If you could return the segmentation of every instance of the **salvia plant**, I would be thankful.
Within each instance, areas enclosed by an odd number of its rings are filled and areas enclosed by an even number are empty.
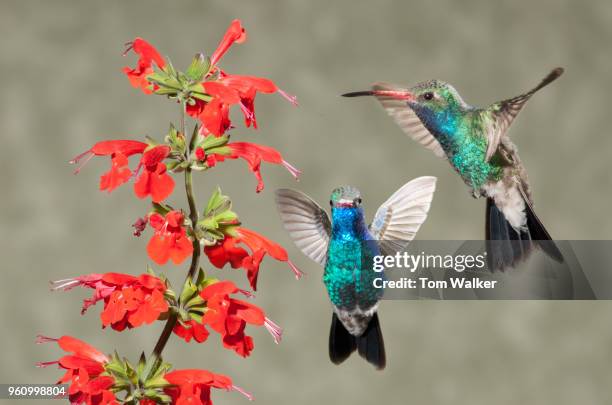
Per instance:
[[[234,384],[230,378],[207,370],[191,369],[175,370],[161,355],[173,334],[185,341],[205,342],[211,330],[219,334],[224,347],[243,357],[248,357],[254,347],[253,338],[247,334],[246,325],[264,326],[279,343],[282,330],[258,307],[247,301],[256,289],[260,264],[266,255],[286,263],[298,279],[302,274],[290,261],[284,248],[243,225],[228,198],[217,187],[206,204],[197,203],[194,195],[192,178],[195,172],[206,172],[227,159],[244,159],[256,178],[258,193],[264,186],[260,171],[262,162],[283,165],[296,179],[300,173],[273,148],[249,142],[234,142],[228,133],[232,126],[229,113],[231,107],[236,106],[242,111],[246,127],[258,128],[253,104],[257,93],[278,93],[296,105],[296,100],[279,89],[270,79],[226,73],[218,64],[232,44],[245,42],[246,34],[239,20],[234,20],[230,25],[217,48],[210,57],[198,53],[185,71],[179,71],[150,44],[139,37],[128,43],[126,53],[133,52],[139,57],[136,66],[123,68],[131,85],[145,93],[164,96],[180,107],[179,121],[170,125],[161,142],[149,137],[143,140],[103,140],[70,161],[78,166],[76,174],[91,157],[110,157],[112,167],[100,177],[99,189],[109,192],[126,183],[132,183],[135,197],[152,200],[150,211],[134,223],[134,236],[151,235],[146,248],[149,258],[157,265],[172,264],[181,265],[189,258],[184,284],[176,290],[164,275],[147,266],[147,272],[139,275],[115,273],[89,274],[52,282],[52,289],[65,291],[78,287],[92,290],[94,294],[83,302],[82,313],[99,304],[102,308],[100,315],[102,327],[120,331],[162,321],[165,325],[151,353],[131,362],[115,352],[109,355],[74,337],[64,336],[57,338],[38,336],[37,343],[54,342],[66,353],[60,360],[38,363],[42,366],[56,365],[66,372],[57,383],[68,384],[69,401],[74,404],[211,404],[211,388],[239,391],[252,400],[251,395]],[[251,291],[239,288],[234,283],[207,276],[200,265],[202,252],[216,268],[230,267],[245,270]],[[164,201],[175,191],[177,176],[182,177],[187,201],[187,208],[174,207]],[[129,159],[138,158],[138,164],[130,166]],[[193,128],[188,130],[188,119],[193,119]]]

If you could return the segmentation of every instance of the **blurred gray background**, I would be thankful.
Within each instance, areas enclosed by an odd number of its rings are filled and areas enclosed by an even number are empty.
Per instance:
[[[240,122],[234,138],[273,145],[305,173],[297,185],[281,167],[264,166],[265,191],[255,195],[255,181],[243,162],[228,162],[196,180],[197,195],[202,205],[217,183],[232,197],[244,224],[282,243],[307,276],[297,283],[286,266],[266,259],[261,269],[257,301],[285,330],[283,343],[277,346],[263,329],[250,329],[257,347],[247,360],[221,348],[217,335],[201,346],[171,340],[165,353],[168,361],[182,368],[201,367],[233,376],[235,383],[253,392],[259,404],[353,403],[480,404],[611,404],[612,302],[383,302],[381,318],[389,358],[387,370],[378,373],[355,355],[339,368],[328,361],[327,339],[331,313],[318,268],[303,257],[283,232],[272,201],[275,187],[297,187],[325,204],[333,187],[347,182],[361,188],[369,214],[397,188],[415,176],[436,175],[440,181],[430,214],[418,239],[477,239],[483,236],[484,201],[474,201],[448,165],[404,136],[373,99],[340,99],[342,92],[364,89],[376,79],[410,84],[435,77],[452,83],[470,104],[481,105],[518,94],[534,85],[554,66],[566,67],[566,75],[532,99],[510,130],[530,174],[538,214],[557,239],[609,239],[612,229],[609,211],[612,194],[609,163],[612,141],[609,133],[611,76],[612,5],[611,1],[450,1],[407,2],[306,1],[1,1],[0,5],[0,123],[2,144],[0,151],[2,294],[2,315],[0,383],[53,382],[61,373],[56,369],[35,369],[34,362],[55,359],[62,354],[55,345],[34,345],[35,334],[78,336],[107,352],[116,349],[135,360],[140,350],[150,351],[162,327],[161,323],[124,333],[99,329],[99,307],[80,317],[79,309],[86,292],[51,293],[47,281],[85,273],[115,271],[140,274],[146,265],[146,238],[132,238],[130,224],[147,210],[146,202],[135,199],[128,185],[109,195],[97,192],[98,176],[109,166],[107,159],[94,160],[76,177],[67,161],[99,140],[162,135],[178,109],[161,97],[146,96],[130,87],[120,68],[135,64],[136,57],[121,58],[124,43],[140,35],[183,68],[196,51],[212,52],[232,18],[241,18],[250,35],[247,43],[232,48],[221,64],[229,72],[271,77],[281,88],[299,97],[300,106],[295,109],[278,96],[260,96],[257,101],[259,131],[245,130]],[[237,393],[214,392],[214,403],[246,403]],[[165,267],[172,280],[181,280],[186,267]],[[243,273],[212,269],[211,273],[233,276],[246,286]],[[180,186],[172,200],[184,204]]]

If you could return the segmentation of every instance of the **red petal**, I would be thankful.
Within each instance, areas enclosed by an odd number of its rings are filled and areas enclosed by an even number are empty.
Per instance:
[[[204,127],[211,133],[217,136],[222,136],[229,127],[231,123],[229,117],[229,106],[223,103],[218,98],[214,98],[213,100],[206,104],[200,118]]]
[[[143,170],[137,181],[134,184],[134,192],[138,198],[144,198],[150,195],[153,202],[160,202],[167,198],[173,191],[175,184],[174,180],[166,172],[166,168],[164,163],[158,163],[158,164],[154,171],[148,170]]]
[[[134,284],[138,279],[134,276],[130,275],[121,273],[115,273],[109,272],[111,273],[106,273],[102,276],[102,280],[107,284],[114,285],[120,287],[126,286]]]
[[[165,374],[164,377],[169,383],[177,385],[211,384],[214,380],[214,374],[211,372],[206,370],[188,369],[182,370],[175,370],[171,372]]]
[[[165,61],[156,49],[149,43],[143,39],[137,37],[132,43],[132,48],[140,57],[139,63],[147,64],[150,66],[151,62],[154,62],[159,68],[163,68],[165,65]]]
[[[241,43],[245,41],[247,36],[245,30],[242,26],[240,20],[234,20],[230,25],[225,34],[211,58],[211,65],[214,66],[223,56],[227,51],[233,44],[234,42]]]
[[[81,356],[89,358],[96,361],[100,363],[104,363],[108,362],[108,358],[102,353],[93,347],[86,343],[80,340],[70,336],[63,336],[58,339],[58,344],[63,351],[74,353]]]
[[[171,242],[170,238],[154,235],[150,240],[147,246],[147,252],[150,258],[156,263],[161,265],[165,264],[168,260],[170,256],[170,252],[169,251]]]
[[[288,261],[288,256],[286,250],[278,244],[247,228],[239,227],[237,231],[240,240],[244,243],[253,251],[264,249],[267,254],[279,261]]]
[[[238,292],[239,290],[235,284],[232,281],[227,280],[223,281],[220,281],[207,286],[201,291],[200,295],[203,299],[208,300],[213,297],[219,295],[224,296]]]
[[[108,141],[102,141],[97,143],[92,147],[90,151],[96,155],[101,156],[111,155],[116,153],[120,153],[128,157],[134,154],[141,153],[144,151],[148,144],[139,141],[131,140],[110,140]]]
[[[204,82],[203,86],[206,93],[218,99],[223,103],[231,105],[231,104],[235,104],[240,102],[240,96],[237,90],[227,86],[221,82],[210,81],[208,82]]]
[[[111,168],[108,172],[102,175],[100,179],[99,189],[111,192],[119,186],[127,182],[130,178],[132,173],[128,166],[128,160],[126,156],[120,153],[116,153],[112,159]]]
[[[220,79],[222,83],[232,87],[245,94],[250,90],[253,89],[259,92],[270,94],[278,91],[278,88],[273,81],[265,78],[250,76],[224,74],[224,76]]]
[[[147,151],[143,155],[141,159],[141,164],[147,167],[153,167],[153,168],[157,167],[158,163],[162,162],[169,155],[171,150],[169,146],[165,145],[158,145]]]
[[[175,182],[171,176],[166,173],[165,163],[159,163],[159,168],[163,167],[163,173],[159,174],[160,170],[156,170],[150,177],[150,186],[151,198],[153,202],[160,202],[166,199],[170,195],[172,194],[175,184]]]
[[[188,257],[192,255],[193,251],[193,244],[189,238],[185,235],[181,235],[176,238],[172,247],[170,251],[170,257],[174,264],[178,265],[184,261]]]
[[[233,309],[237,317],[239,317],[249,324],[258,325],[264,325],[265,319],[265,314],[263,310],[255,305],[241,300],[232,299]]]

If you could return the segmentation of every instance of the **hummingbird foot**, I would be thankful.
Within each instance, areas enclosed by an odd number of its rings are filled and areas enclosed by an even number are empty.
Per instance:
[[[287,262],[293,272],[295,276],[296,280],[300,280],[304,275],[305,273],[300,270],[293,264],[291,260],[287,260]]]
[[[273,338],[275,343],[278,344],[282,339],[282,328],[270,319],[266,317],[264,321],[264,325]]]

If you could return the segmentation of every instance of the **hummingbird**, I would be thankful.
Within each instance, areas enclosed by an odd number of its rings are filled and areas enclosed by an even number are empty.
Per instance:
[[[284,227],[297,247],[308,257],[324,268],[323,279],[333,310],[329,339],[329,358],[335,364],[340,364],[356,351],[379,370],[385,369],[386,359],[384,343],[377,311],[383,290],[374,286],[374,279],[385,275],[373,271],[373,257],[379,255],[392,255],[405,249],[427,217],[435,189],[437,178],[424,176],[417,178],[407,183],[390,196],[378,209],[371,224],[367,226],[360,191],[352,186],[342,186],[333,190],[330,200],[331,219],[321,206],[303,192],[289,189],[276,190],[276,203]]]
[[[484,108],[468,105],[453,86],[440,80],[429,80],[410,87],[381,82],[372,84],[371,90],[346,93],[343,97],[374,96],[405,133],[439,157],[447,160],[470,189],[470,194],[475,198],[486,197],[486,223],[485,236],[488,254],[487,261],[491,270],[511,268],[529,256],[534,247],[539,246],[549,256],[559,262],[563,262],[563,256],[534,211],[531,191],[526,171],[519,157],[517,148],[508,135],[509,127],[527,102],[534,94],[561,76],[564,68],[555,68],[536,86],[523,94],[494,103]]]

